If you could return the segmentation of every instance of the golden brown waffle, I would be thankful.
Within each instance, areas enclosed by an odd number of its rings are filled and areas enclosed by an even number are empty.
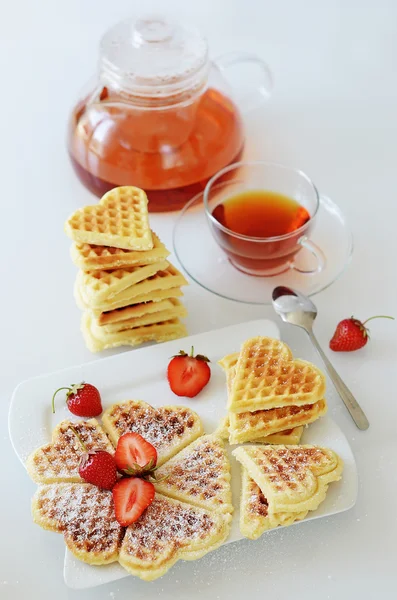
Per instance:
[[[304,428],[303,426],[299,426],[272,434],[255,440],[255,443],[268,444],[293,445],[296,445],[300,443]]]
[[[234,444],[251,441],[258,443],[295,444],[299,443],[302,430],[302,426],[313,422],[327,412],[327,405],[324,398],[313,404],[298,406],[293,405],[251,412],[235,413],[229,411],[227,425],[229,436],[229,443]],[[234,353],[224,357],[219,363],[226,373],[228,393],[231,394],[239,353]],[[293,430],[287,435],[281,435],[286,430]],[[294,433],[296,428],[299,433]]]
[[[291,352],[287,345],[276,339],[258,336],[247,341],[242,345],[236,365],[233,379],[228,398],[228,410],[235,413],[250,412],[291,405],[301,406],[314,403],[323,398],[325,391],[325,377],[319,369],[310,363],[299,359],[294,360]]]
[[[168,484],[160,478],[156,486],[164,486],[165,496],[156,491],[155,498],[138,520],[126,529],[120,526],[115,517],[112,492],[84,482],[78,483],[60,482],[59,478],[74,477],[81,457],[81,442],[75,447],[78,435],[89,449],[98,448],[113,452],[113,448],[105,434],[94,419],[73,424],[64,421],[54,431],[52,443],[38,449],[29,459],[29,472],[36,481],[54,481],[38,489],[32,500],[32,512],[34,521],[43,528],[63,534],[67,547],[76,558],[93,565],[101,565],[117,561],[130,573],[148,581],[161,577],[178,559],[195,560],[221,545],[229,535],[231,520],[230,466],[222,442],[215,435],[202,437],[202,424],[197,414],[185,407],[169,406],[156,409],[141,401],[129,401],[114,405],[103,414],[103,424],[115,445],[121,434],[135,430],[156,447],[158,455],[157,477],[164,477],[165,461],[178,453],[167,468]],[[186,497],[191,503],[185,503],[173,498],[173,494]]]
[[[95,311],[106,312],[131,305],[143,302],[142,298],[145,297],[151,300],[163,299],[165,297],[169,297],[163,295],[164,290],[169,290],[181,287],[188,284],[183,275],[171,264],[167,269],[158,272],[144,281],[142,281],[123,290],[111,298],[94,307]],[[83,305],[89,308],[93,308],[85,293],[85,289],[82,283],[82,276],[80,270],[77,275],[75,289],[75,297],[80,307]]]
[[[148,217],[147,198],[145,192],[137,187],[125,186],[112,189],[104,195],[97,205],[86,206],[74,212],[65,223],[65,231],[75,242],[93,244],[133,250],[150,250],[154,247]]]
[[[80,280],[84,295],[88,303],[92,308],[101,307],[104,302],[108,301],[112,302],[112,299],[125,289],[144,281],[159,271],[164,271],[170,264],[166,261],[160,261],[160,262],[144,266],[131,267],[107,271],[103,270],[99,270],[87,272],[81,272]]]
[[[157,465],[161,465],[203,434],[202,424],[198,415],[187,407],[179,406],[163,406],[157,409],[142,401],[130,400],[125,402],[115,404],[104,412],[102,418],[103,426],[115,447],[120,436],[127,432],[137,432],[156,448],[158,456]]]
[[[32,501],[33,521],[45,529],[63,533],[66,545],[76,558],[93,565],[101,565],[118,561],[130,573],[148,581],[161,577],[178,559],[193,560],[199,558],[221,545],[229,535],[231,515],[208,511],[156,494],[155,499],[138,520],[126,529],[120,526],[115,518],[112,493],[89,484],[73,484],[61,483],[39,487]]]
[[[112,493],[89,484],[58,483],[40,487],[33,498],[32,505],[33,522],[48,530],[63,533],[66,545],[76,558],[93,565],[101,565],[117,561],[120,547],[124,534],[124,530],[115,519]]]
[[[293,513],[273,513],[269,511],[268,501],[257,484],[250,477],[246,469],[241,467],[242,482],[241,487],[240,514],[240,530],[243,536],[250,539],[256,539],[261,536],[264,532],[280,525],[287,526],[295,522],[303,519],[307,515],[308,511],[297,512]]]
[[[265,436],[269,436],[291,428],[302,426],[313,422],[328,412],[325,398],[313,404],[309,404],[302,406],[286,406],[279,408],[274,408],[254,412],[234,413],[229,413],[229,443],[236,444],[251,441],[255,441]]]
[[[227,355],[218,361],[218,363],[222,368],[228,376],[227,381],[231,386],[232,378],[234,375],[234,371],[231,370],[236,366],[239,355],[240,353],[236,352]],[[231,379],[229,383],[229,375]]]
[[[274,513],[284,512],[293,513],[311,510],[316,510],[319,505],[325,498],[329,483],[340,480],[343,467],[343,462],[337,454],[329,449],[311,445],[293,446],[256,446],[240,446],[233,451],[233,455],[247,470],[249,475],[259,487],[268,502],[269,512]]]
[[[87,348],[92,352],[97,352],[112,348],[124,346],[135,346],[140,345],[146,342],[155,342],[159,343],[184,337],[188,334],[185,325],[177,319],[173,319],[150,325],[143,326],[112,333],[99,332],[99,327],[95,328],[92,321],[93,316],[87,311],[82,314],[81,328]]]
[[[138,305],[141,307],[150,303],[156,304],[165,299],[182,297],[184,292],[179,288],[173,288],[162,290],[153,291],[147,294],[141,294],[133,298],[130,305],[112,310],[102,311],[99,309],[91,309],[83,299],[80,291],[78,278],[76,280],[74,290],[74,296],[78,307],[83,310],[89,310],[98,320],[99,324],[110,323],[127,319],[135,315],[135,309]]]
[[[154,501],[143,514],[138,521],[127,528],[122,544],[119,557],[120,564],[130,573],[147,581],[153,580],[165,574],[171,566],[180,559],[187,560],[195,560],[220,546],[228,538],[230,527],[231,515],[209,511],[196,507],[156,494]]]
[[[304,427],[300,426],[273,434],[256,439],[251,441],[256,443],[265,444],[281,444],[286,445],[290,444],[294,445],[299,444],[303,433]],[[225,416],[221,421],[215,433],[217,435],[222,439],[229,441],[229,416]]]
[[[162,312],[166,310],[170,310],[182,304],[175,297],[168,297],[161,300],[144,302],[123,308],[117,309],[113,311],[102,313],[95,319],[98,325],[104,326],[122,323],[123,321],[127,322],[151,314],[158,312]],[[181,291],[179,295],[183,295]]]
[[[83,481],[79,475],[78,471],[81,458],[84,453],[82,446],[74,431],[75,431],[89,451],[96,449],[104,450],[113,453],[113,447],[98,422],[94,419],[73,423],[67,420],[61,422],[55,429],[52,436],[52,442],[41,447],[31,454],[26,463],[26,467],[32,479],[38,483],[77,482]]]
[[[106,325],[101,325],[99,319],[93,318],[93,329],[94,335],[98,328],[107,333],[114,333],[147,325],[154,324],[178,318],[183,318],[187,316],[187,311],[184,305],[179,301],[175,299],[164,301],[170,303],[170,308],[158,311],[152,311],[139,317],[129,319],[120,321]]]
[[[233,510],[230,483],[231,478],[229,460],[222,440],[217,435],[208,435],[200,437],[157,470],[156,477],[159,481],[155,486],[157,491],[175,499],[211,510],[231,513]]]
[[[165,260],[170,253],[152,230],[153,247],[151,250],[141,251],[128,250],[112,247],[84,243],[80,244],[73,243],[70,249],[71,257],[76,266],[84,271],[116,269],[137,266],[143,266]]]

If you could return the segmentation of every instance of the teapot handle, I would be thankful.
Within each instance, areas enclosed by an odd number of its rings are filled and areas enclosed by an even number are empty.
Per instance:
[[[236,94],[238,103],[242,112],[246,113],[259,107],[270,97],[273,86],[273,77],[271,71],[266,63],[259,57],[253,54],[247,53],[232,52],[221,56],[214,60],[215,64],[232,86]],[[247,86],[242,93],[233,82],[229,79],[227,71],[232,69],[237,65],[244,64],[255,65],[259,71],[259,75],[256,85]]]

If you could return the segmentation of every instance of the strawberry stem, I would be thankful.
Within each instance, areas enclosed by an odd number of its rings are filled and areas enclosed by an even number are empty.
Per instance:
[[[365,321],[363,322],[363,326],[364,325],[368,322],[373,319],[381,318],[385,318],[389,319],[394,320],[394,317],[385,315],[378,315],[369,318]]]
[[[55,414],[55,397],[58,392],[62,390],[66,390],[70,392],[71,390],[71,388],[69,387],[59,387],[54,393],[52,399],[52,413]]]
[[[193,359],[194,355],[194,348],[192,345],[191,350],[190,358],[191,356]]]
[[[71,425],[70,424],[70,428],[74,434],[77,438],[82,447],[84,452],[86,453],[88,452],[87,448],[85,444],[78,433],[77,432],[75,428]]]

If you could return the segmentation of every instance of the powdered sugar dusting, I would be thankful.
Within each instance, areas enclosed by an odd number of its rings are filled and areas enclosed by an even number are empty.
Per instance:
[[[170,559],[180,548],[186,547],[193,541],[211,536],[217,532],[222,525],[214,520],[210,513],[204,510],[164,498],[157,495],[153,502],[138,521],[127,528],[122,547],[123,554],[128,554],[134,559],[149,563],[163,555]]]
[[[268,504],[267,500],[257,484],[250,478],[248,485],[248,490],[249,496],[247,509],[253,516],[267,517],[268,513]]]
[[[44,486],[38,490],[37,495],[38,518],[59,532],[64,532],[66,544],[72,549],[98,554],[109,555],[117,554],[120,546],[124,531],[115,518],[112,493],[88,484],[73,484],[63,483]]]
[[[164,483],[159,487],[166,492],[173,491],[175,495],[179,491],[187,495],[192,502],[210,501],[212,509],[231,503],[230,492],[230,474],[225,450],[221,442],[210,436],[200,438],[179,455],[159,469],[157,476],[160,480],[165,477]]]
[[[88,451],[95,449],[105,450],[112,453],[114,452],[113,448],[104,432],[100,427],[96,420],[92,420],[73,423],[69,421],[63,421],[58,427],[56,431],[54,442],[41,447],[32,456],[32,462],[34,471],[39,481],[62,479],[80,479],[78,471],[79,466],[84,450],[78,438],[71,427],[72,426],[86,447]]]
[[[155,409],[144,403],[131,401],[123,404],[119,404],[114,406],[108,417],[119,436],[126,432],[131,431],[139,433],[149,442],[156,447],[158,454],[165,453],[175,442],[179,438],[185,436],[189,436],[196,426],[198,417],[186,407],[162,407]]]
[[[296,493],[307,488],[309,484],[307,478],[312,477],[311,472],[317,476],[333,470],[337,465],[337,458],[332,451],[318,447],[305,445],[307,446],[280,446],[261,448],[250,448],[249,451],[265,476],[277,491],[283,491],[292,490]]]

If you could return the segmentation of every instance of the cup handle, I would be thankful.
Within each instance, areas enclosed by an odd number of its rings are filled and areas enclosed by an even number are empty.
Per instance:
[[[259,107],[270,97],[273,86],[273,77],[271,71],[266,63],[259,57],[253,54],[233,52],[234,53],[228,53],[217,58],[214,62],[222,74],[228,79],[226,71],[232,69],[235,65],[244,63],[256,65],[260,73],[259,84],[254,88],[249,90],[243,95],[238,98],[241,111],[245,113]],[[229,79],[229,82],[232,86],[232,82]]]
[[[325,255],[320,248],[305,236],[303,236],[297,241],[301,246],[306,249],[315,257],[317,261],[317,265],[314,269],[308,270],[302,269],[298,267],[292,262],[290,266],[293,269],[302,274],[314,275],[320,273],[323,269],[325,265],[326,261]]]

